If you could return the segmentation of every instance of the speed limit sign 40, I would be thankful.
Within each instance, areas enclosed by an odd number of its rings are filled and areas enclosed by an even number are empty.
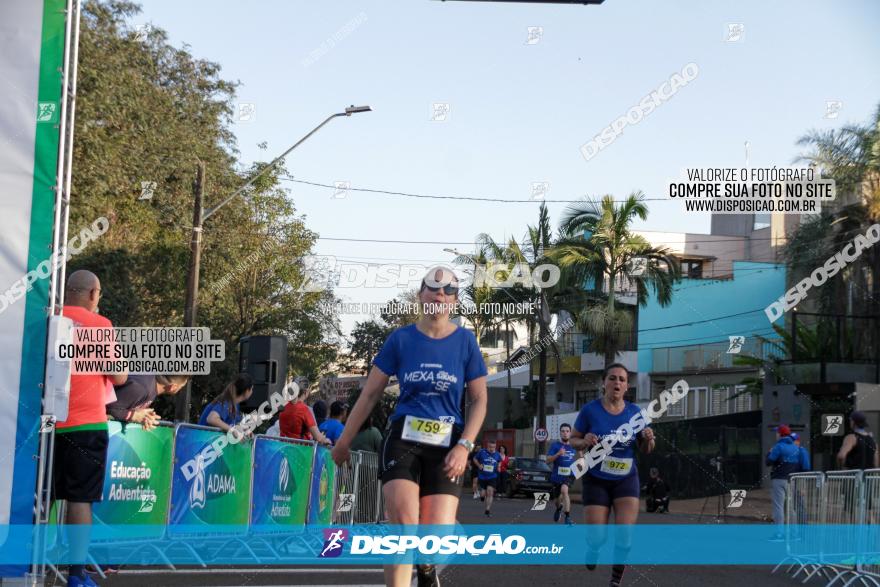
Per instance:
[[[543,442],[547,440],[549,436],[548,432],[546,428],[537,428],[534,433],[534,437],[537,442]]]

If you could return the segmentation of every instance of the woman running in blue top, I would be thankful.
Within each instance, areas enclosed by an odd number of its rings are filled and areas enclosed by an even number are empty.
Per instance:
[[[636,443],[644,453],[650,453],[655,447],[653,431],[646,427],[633,437],[631,428],[628,439],[624,425],[640,415],[640,408],[623,399],[628,387],[628,372],[625,366],[615,363],[606,367],[603,380],[604,392],[602,397],[589,403],[582,408],[575,422],[571,442],[575,449],[588,451],[595,445],[605,440],[605,445],[610,444],[610,439],[616,439],[612,449],[603,460],[590,468],[583,476],[583,497],[586,523],[594,529],[589,536],[588,569],[595,570],[599,547],[605,539],[604,526],[608,524],[610,512],[614,508],[615,525],[632,525],[636,523],[639,509],[640,484],[634,458]],[[628,533],[618,532],[614,558],[618,564],[613,565],[610,587],[619,587],[625,568],[624,561],[630,548],[631,540]]]
[[[397,375],[400,387],[400,396],[382,444],[379,476],[382,481],[387,513],[391,524],[454,524],[461,491],[460,481],[468,464],[468,456],[486,415],[487,403],[486,367],[474,334],[450,322],[449,314],[457,301],[458,281],[450,269],[437,266],[423,278],[419,294],[422,312],[418,323],[395,330],[388,338],[375,359],[363,391],[348,417],[344,430],[332,452],[334,461],[339,465],[349,460],[349,448],[352,440],[382,394],[391,375]],[[385,567],[386,585],[399,587],[411,585],[412,565],[391,565]],[[434,565],[420,565],[418,569],[418,586],[440,586]],[[463,419],[460,405],[466,384],[470,401],[467,423]]]

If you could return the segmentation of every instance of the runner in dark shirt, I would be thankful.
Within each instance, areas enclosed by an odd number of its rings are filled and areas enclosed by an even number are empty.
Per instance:
[[[861,469],[880,468],[880,454],[877,449],[877,442],[867,429],[867,419],[864,413],[856,411],[851,414],[850,423],[853,431],[844,438],[843,444],[837,456],[838,465],[848,469]]]

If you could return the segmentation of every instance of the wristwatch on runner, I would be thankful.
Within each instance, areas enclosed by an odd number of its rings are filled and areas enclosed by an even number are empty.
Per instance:
[[[457,444],[465,447],[469,454],[472,450],[473,450],[474,446],[473,442],[464,438],[462,438],[458,440]]]

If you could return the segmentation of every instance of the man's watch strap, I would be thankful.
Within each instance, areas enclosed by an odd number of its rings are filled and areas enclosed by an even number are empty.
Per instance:
[[[467,450],[469,452],[473,451],[474,445],[469,439],[462,438],[458,440],[457,444],[460,445],[464,446]]]

